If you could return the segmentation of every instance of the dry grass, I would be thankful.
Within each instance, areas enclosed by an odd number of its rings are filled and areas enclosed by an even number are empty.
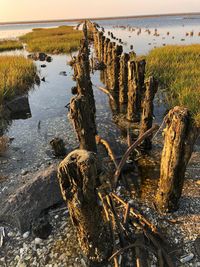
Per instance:
[[[148,75],[154,75],[159,81],[162,87],[168,91],[168,101],[171,106],[180,105],[188,108],[192,113],[194,118],[197,125],[200,126],[200,45],[193,45],[181,46],[176,45],[172,46],[168,46],[154,49],[146,56],[147,62],[147,69]]]
[[[16,40],[3,40],[1,41],[0,42],[0,52],[14,50],[19,49],[23,49],[23,46],[21,42]]]
[[[27,43],[27,47],[28,51],[33,52],[38,52],[43,51],[41,52],[56,54],[63,53],[67,53],[75,51],[79,48],[80,42],[81,38],[82,40],[83,35],[82,31],[75,30],[74,27],[70,26],[59,26],[61,27],[53,28],[49,28],[45,29],[41,28],[37,29],[33,29],[33,31],[24,35],[20,37],[20,40],[26,43]]]
[[[0,105],[6,100],[10,99],[14,96],[22,94],[28,91],[33,84],[34,84],[35,78],[37,71],[37,69],[33,61],[22,56],[0,56]]]

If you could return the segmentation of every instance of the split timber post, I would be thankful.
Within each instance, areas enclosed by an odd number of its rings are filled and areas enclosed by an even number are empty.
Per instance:
[[[121,112],[125,111],[127,109],[128,95],[128,68],[129,54],[125,53],[123,53],[120,58],[120,66],[119,83],[119,100],[120,108]]]
[[[139,111],[137,108],[138,98],[139,94],[139,90],[136,72],[136,65],[135,61],[131,61],[131,59],[128,63],[128,97],[127,116],[127,120],[134,122],[138,122],[139,120]]]
[[[158,82],[153,78],[155,77],[151,77],[145,82],[146,92],[145,90],[145,95],[143,103],[143,109],[141,121],[140,130],[139,136],[141,136],[148,130],[152,127],[153,121],[153,110],[154,106],[153,103],[154,97],[157,91],[158,87]],[[149,137],[145,139],[141,145],[142,148],[147,149],[151,149],[152,146],[151,141],[151,137]]]
[[[97,166],[95,153],[89,152],[85,150],[75,150],[68,155],[60,164],[58,170],[58,178],[63,198],[67,204],[69,211],[72,223],[76,231],[79,243],[83,253],[87,256],[94,266],[106,260],[112,251],[111,239],[110,235],[109,226],[104,221],[102,214],[102,208],[98,205],[96,192],[95,191],[97,184]]]
[[[97,33],[98,39],[98,58],[99,62],[102,62],[102,54],[103,40],[103,32],[98,31]]]
[[[165,138],[164,143],[164,147],[162,152],[160,172],[160,179],[157,192],[156,199],[156,205],[158,209],[162,212],[168,212],[176,210],[178,207],[178,202],[181,196],[184,180],[185,173],[187,164],[191,156],[193,149],[194,143],[196,139],[197,135],[197,131],[193,124],[191,116],[188,110],[182,107],[177,106],[168,113],[166,120],[166,127],[164,131]]]

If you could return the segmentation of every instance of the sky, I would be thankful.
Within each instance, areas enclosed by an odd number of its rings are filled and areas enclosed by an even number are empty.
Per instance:
[[[99,17],[125,16],[138,15],[160,14],[171,13],[181,13],[200,12],[200,0],[0,0],[0,22],[17,21],[44,20],[67,19],[76,18]]]

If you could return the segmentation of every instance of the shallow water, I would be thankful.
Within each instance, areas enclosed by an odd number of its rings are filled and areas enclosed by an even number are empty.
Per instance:
[[[44,62],[36,62],[37,66],[40,71],[40,78],[45,77],[46,82],[41,82],[40,86],[35,88],[29,92],[29,101],[31,113],[31,117],[25,120],[21,119],[12,121],[11,125],[8,126],[6,134],[10,137],[14,138],[5,157],[0,157],[0,174],[7,175],[11,173],[15,173],[25,169],[29,170],[38,168],[45,163],[51,162],[53,157],[49,143],[55,136],[60,137],[65,141],[68,152],[77,146],[77,142],[75,136],[72,126],[67,116],[68,112],[66,106],[69,102],[72,96],[70,88],[76,84],[72,80],[72,72],[71,67],[66,64],[68,60],[70,60],[69,56],[61,55],[53,56],[53,60],[50,64],[45,62],[47,68],[39,68]],[[133,42],[135,51],[138,54],[147,52],[150,48],[148,44],[152,38],[159,38],[161,44],[160,37],[154,37],[143,31],[147,28],[152,29],[157,28],[159,33],[165,34],[168,30],[171,34],[167,37],[170,41],[171,35],[175,32],[180,35],[172,41],[178,44],[182,34],[190,30],[194,30],[196,36],[192,37],[188,37],[188,41],[200,40],[196,35],[198,31],[200,19],[185,19],[178,17],[157,18],[136,19],[122,20],[102,21],[98,22],[105,28],[106,32],[112,30],[118,38],[122,37],[123,41],[127,41],[127,46],[125,46],[125,50],[129,51],[130,43]],[[123,148],[123,142],[121,139],[121,131],[115,124],[112,119],[112,113],[109,105],[108,96],[94,87],[94,92],[97,110],[97,122],[99,133],[101,136],[109,141],[116,154],[122,154]],[[155,108],[155,112],[156,120],[161,123],[166,107],[162,101],[159,106],[157,100]],[[128,29],[114,28],[118,25],[129,25],[135,28],[141,28],[141,34],[138,35],[134,32],[130,32]],[[17,30],[29,30],[36,25],[16,25],[11,27],[9,24],[7,31],[13,30],[15,26]],[[92,81],[95,85],[103,85],[100,81],[100,74],[98,70],[94,75],[91,75]],[[22,54],[27,55],[26,51],[14,51],[6,54]],[[61,76],[59,73],[66,70],[67,76]],[[44,26],[57,26],[54,24],[48,24]],[[37,25],[39,28],[44,25]],[[1,33],[2,26],[0,26],[0,31]]]
[[[125,19],[105,21],[97,21],[99,25],[104,27],[106,34],[111,30],[116,38],[121,38],[124,43],[124,52],[130,52],[130,45],[133,45],[133,49],[137,55],[145,54],[155,47],[159,47],[165,45],[169,45],[180,44],[178,45],[200,43],[200,38],[199,34],[200,30],[200,15],[191,15],[186,17],[182,16],[168,16],[162,17],[140,18]],[[154,36],[155,30],[156,28],[158,36]],[[190,36],[190,32],[194,32],[193,36]],[[189,36],[186,36],[186,33],[189,33]],[[149,30],[150,34],[146,31]],[[166,34],[169,33],[169,35]]]

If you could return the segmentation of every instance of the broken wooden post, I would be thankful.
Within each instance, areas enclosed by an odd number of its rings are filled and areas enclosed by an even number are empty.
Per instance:
[[[61,138],[55,137],[57,138],[52,139],[50,142],[50,144],[54,152],[53,152],[56,157],[62,157],[66,155],[66,150],[64,142]]]
[[[84,25],[84,35],[85,37],[79,51],[79,53],[76,60],[76,70],[77,74],[76,76],[77,84],[77,88],[78,94],[83,95],[88,99],[89,107],[90,107],[89,112],[90,122],[93,126],[90,126],[93,130],[96,129],[95,119],[95,115],[96,111],[95,102],[90,74],[89,50],[88,44],[87,31],[87,27],[85,23]],[[93,150],[91,151],[95,151],[97,150]],[[88,116],[88,115],[89,114],[85,115]],[[97,134],[97,129],[96,132]]]
[[[128,100],[128,68],[129,54],[125,53],[123,53],[120,58],[120,65],[119,82],[119,100],[120,108],[121,112],[125,111],[127,107],[126,107]]]
[[[103,61],[106,66],[107,63],[107,58],[108,48],[110,41],[110,39],[106,38],[104,42],[104,52]]]
[[[140,130],[139,136],[142,136],[146,131],[152,127],[153,121],[153,110],[154,106],[153,103],[154,97],[157,91],[158,85],[157,81],[153,78],[155,77],[151,77],[146,81],[145,85],[146,87],[145,97],[143,103],[143,109],[141,121]],[[145,139],[141,145],[142,148],[147,149],[151,149],[152,146],[151,141],[151,137],[149,137]]]
[[[181,196],[185,175],[186,167],[192,153],[194,144],[196,137],[196,131],[192,121],[191,115],[187,109],[182,107],[176,106],[168,114],[165,120],[166,124],[166,127],[164,131],[164,147],[162,152],[160,172],[160,179],[157,192],[156,199],[156,205],[159,210],[163,212],[168,212],[176,210],[178,207],[178,202]]]
[[[111,82],[110,86],[109,90],[110,89],[116,92],[119,92],[119,80],[120,62],[120,57],[123,51],[123,47],[120,45],[116,45],[112,47],[112,52],[111,67],[110,78]]]
[[[80,95],[76,96],[71,100],[70,105],[70,112],[69,116],[73,123],[80,144],[80,148],[83,149],[87,149],[85,150],[96,152],[97,150],[95,138],[96,132],[96,128],[93,119],[94,119],[93,114],[91,111],[90,104],[87,97],[83,95],[79,94]]]
[[[137,104],[137,109],[140,111],[142,111],[142,103],[144,98],[145,92],[145,87],[144,83],[145,77],[145,73],[146,61],[143,59],[136,62],[137,84],[138,82],[138,94],[137,101],[136,106]]]
[[[90,260],[93,264],[103,262],[109,257],[112,250],[111,239],[108,225],[104,222],[102,214],[102,209],[97,200],[97,195],[95,190],[97,186],[97,161],[94,153],[83,150],[75,150],[68,155],[60,164],[58,170],[58,178],[63,198],[68,206],[71,220],[77,234],[79,244],[83,252]]]
[[[128,97],[127,116],[127,120],[134,122],[138,122],[139,120],[139,111],[137,108],[137,104],[138,100],[137,99],[139,94],[139,90],[136,73],[136,65],[135,61],[130,60],[128,63]]]

